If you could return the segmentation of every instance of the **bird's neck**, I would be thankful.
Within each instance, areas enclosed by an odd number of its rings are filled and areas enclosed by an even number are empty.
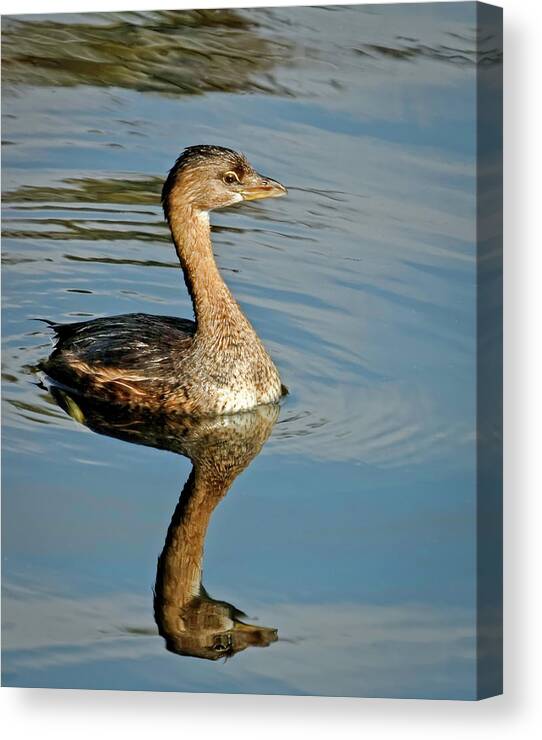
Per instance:
[[[183,271],[185,280],[193,305],[198,334],[215,333],[233,325],[247,329],[252,329],[220,274],[212,250],[210,223],[208,212],[197,210],[190,206],[176,206],[169,218],[169,223],[176,249]]]

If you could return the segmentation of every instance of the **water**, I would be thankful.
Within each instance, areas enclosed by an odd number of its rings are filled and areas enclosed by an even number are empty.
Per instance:
[[[475,4],[446,4],[33,16],[3,19],[3,342],[3,679],[4,685],[260,693],[471,698],[475,695]],[[203,582],[212,599],[229,603],[277,633],[265,646],[250,645],[224,663],[167,651],[154,619],[153,595],[158,557],[192,463],[182,455],[192,433],[175,431],[157,449],[117,438],[110,428],[91,430],[55,402],[35,368],[51,349],[49,333],[34,317],[66,321],[137,311],[191,317],[191,308],[158,203],[161,180],[182,147],[210,142],[244,151],[257,169],[289,186],[289,198],[231,208],[212,215],[215,251],[224,276],[273,356],[290,391],[266,443],[217,504],[206,532]],[[135,441],[157,444],[153,430],[145,429]]]

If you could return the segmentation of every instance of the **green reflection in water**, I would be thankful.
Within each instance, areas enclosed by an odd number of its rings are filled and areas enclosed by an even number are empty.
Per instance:
[[[280,54],[258,33],[258,24],[234,10],[154,11],[135,13],[87,14],[83,16],[35,17],[31,20],[13,17],[6,18],[3,27],[3,82],[10,89],[19,85],[62,86],[88,85],[121,88],[170,94],[192,95],[209,92],[272,91],[277,85],[270,79],[257,81],[254,76],[270,72],[277,60],[283,61],[288,49],[287,45],[281,45]]]

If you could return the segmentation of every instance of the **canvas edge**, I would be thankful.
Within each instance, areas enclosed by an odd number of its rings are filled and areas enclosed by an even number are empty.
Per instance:
[[[503,694],[503,342],[503,176],[502,165],[503,135],[503,15],[502,8],[477,1],[476,8],[477,55],[476,80],[476,244],[476,275],[477,279],[476,310],[477,363],[476,434],[477,478],[476,531],[476,700],[484,699]]]

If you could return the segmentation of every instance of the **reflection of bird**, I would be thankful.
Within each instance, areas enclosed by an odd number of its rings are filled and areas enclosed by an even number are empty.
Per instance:
[[[194,146],[183,152],[168,175],[162,191],[162,202],[194,308],[195,321],[143,314],[129,314],[69,324],[52,324],[57,336],[57,344],[49,359],[41,366],[49,376],[81,394],[128,406],[203,415],[233,413],[277,401],[286,390],[281,384],[277,369],[220,275],[213,255],[210,234],[209,210],[240,202],[284,195],[287,191],[282,185],[256,173],[244,156],[231,150],[212,146]]]
[[[201,583],[204,542],[211,515],[238,476],[259,453],[270,434],[278,415],[279,405],[263,405],[251,411],[236,414],[197,418],[178,415],[158,415],[121,408],[69,393],[62,389],[53,387],[51,391],[55,399],[72,417],[97,432],[128,441],[169,450],[189,457],[193,466],[172,518],[158,563],[154,596],[154,612],[159,631],[165,640],[167,649],[175,653],[214,660],[232,655],[251,646],[267,647],[278,639],[276,629],[247,623],[241,620],[245,615],[231,604],[211,598]]]

